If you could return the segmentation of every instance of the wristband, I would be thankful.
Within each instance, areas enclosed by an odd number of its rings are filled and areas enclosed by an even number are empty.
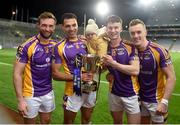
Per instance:
[[[115,65],[117,62],[118,61],[114,60],[111,62]]]
[[[164,105],[168,106],[168,100],[163,98],[161,101],[161,103],[166,104]]]

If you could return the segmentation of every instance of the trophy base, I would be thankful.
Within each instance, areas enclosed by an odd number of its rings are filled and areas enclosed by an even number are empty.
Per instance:
[[[97,90],[97,82],[95,81],[90,81],[92,82],[87,82],[82,84],[82,93],[89,93]]]

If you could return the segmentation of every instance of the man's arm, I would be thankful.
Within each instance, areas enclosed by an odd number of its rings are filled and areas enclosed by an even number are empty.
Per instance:
[[[61,69],[61,64],[57,64],[53,63],[52,66],[52,75],[54,80],[65,81],[73,81],[73,75],[64,73],[59,71],[60,67]],[[83,73],[82,75],[81,73],[82,81],[87,82],[94,80],[93,79],[93,74],[91,73]]]
[[[165,92],[162,99],[160,103],[158,103],[157,112],[157,114],[163,114],[167,112],[168,106],[168,101],[170,97],[171,96],[175,86],[176,76],[175,78],[175,73],[173,67],[173,65],[168,65],[167,67],[163,68],[162,69],[166,76],[166,79]]]
[[[21,63],[17,61],[16,61],[14,65],[13,78],[13,82],[16,94],[16,95],[18,102],[18,109],[20,112],[20,114],[25,115],[27,114],[27,105],[23,97],[22,90],[23,89],[22,86],[23,80],[22,80],[24,69],[26,64],[25,63]]]
[[[139,64],[139,60],[137,59],[133,60],[129,62],[129,65],[127,65],[121,64],[112,59],[113,58],[109,55],[107,55],[104,57],[104,61],[105,65],[107,65],[113,67],[113,68],[118,70],[123,73],[130,75],[138,75],[139,73],[140,68],[138,67],[140,67]]]
[[[61,65],[62,64],[58,64],[54,63],[52,65],[52,75],[54,80],[67,81],[73,81],[73,75],[64,73],[60,71]]]
[[[174,70],[173,65],[168,65],[168,66],[162,69],[166,76],[166,81],[165,92],[163,98],[168,100],[170,97],[174,89],[175,85],[176,78]]]
[[[16,61],[14,67],[13,77],[13,81],[16,93],[16,94],[18,101],[22,100],[23,99],[22,88],[22,81],[23,83],[22,79],[25,66],[25,63],[21,63]]]

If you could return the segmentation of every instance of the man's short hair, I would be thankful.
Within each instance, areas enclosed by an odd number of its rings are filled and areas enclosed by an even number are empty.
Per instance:
[[[130,21],[129,26],[129,27],[134,26],[138,24],[141,24],[146,28],[145,24],[142,20],[138,19],[134,19]]]
[[[112,15],[108,17],[106,22],[106,26],[108,23],[121,23],[122,25],[123,22],[121,18],[119,16],[115,15]]]
[[[77,16],[73,13],[64,13],[61,18],[61,23],[63,24],[65,19],[76,19],[77,21]]]
[[[41,13],[38,18],[38,22],[39,24],[41,19],[45,19],[49,18],[54,19],[54,20],[56,24],[57,20],[55,16],[50,12],[46,12],[46,11],[42,13]]]

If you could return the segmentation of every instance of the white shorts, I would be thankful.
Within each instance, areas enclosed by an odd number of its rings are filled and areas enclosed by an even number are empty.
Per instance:
[[[164,123],[164,122],[166,118],[168,113],[164,115],[157,115],[156,113],[157,105],[159,104],[155,103],[150,103],[142,101],[141,102],[141,115],[144,116],[150,116],[152,121],[156,123]]]
[[[38,114],[38,112],[48,113],[53,111],[55,109],[55,105],[54,94],[53,90],[47,94],[43,96],[35,97],[24,97],[24,99],[25,99],[28,106],[28,111],[27,116],[25,116],[23,117],[30,118],[35,118]]]
[[[81,107],[91,108],[95,106],[96,100],[96,91],[92,92],[88,93],[90,94],[82,93],[82,96],[78,96],[75,94],[74,94],[71,96],[67,96],[65,95],[63,99],[64,100],[64,104],[63,104],[65,109],[73,112],[78,112]]]
[[[109,99],[110,109],[112,112],[115,111],[124,111],[129,114],[135,114],[140,113],[139,103],[138,101],[138,97],[137,95],[129,97],[123,97],[117,96],[111,93],[109,93]]]

